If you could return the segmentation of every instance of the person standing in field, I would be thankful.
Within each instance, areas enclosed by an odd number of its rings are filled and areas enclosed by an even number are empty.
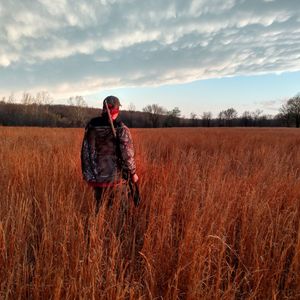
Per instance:
[[[96,203],[96,214],[97,214],[105,197],[108,197],[108,206],[111,206],[116,195],[127,195],[127,183],[130,181],[136,184],[138,180],[138,176],[136,173],[136,165],[134,157],[134,150],[132,138],[129,129],[119,118],[119,110],[121,105],[119,99],[114,96],[107,96],[103,102],[103,108],[101,116],[91,119],[86,126],[82,145],[81,156],[82,172],[84,180],[94,189],[94,195]]]

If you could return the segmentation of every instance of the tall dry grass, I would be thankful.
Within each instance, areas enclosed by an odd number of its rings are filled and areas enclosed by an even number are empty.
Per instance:
[[[0,128],[1,147],[0,152],[0,269],[1,299],[286,299],[300,298],[300,251],[299,230],[300,208],[300,131],[295,129],[179,129],[133,130],[143,203],[137,210],[130,202],[126,210],[117,198],[112,209],[103,208],[98,216],[94,215],[93,191],[82,182],[80,171],[80,150],[83,131],[78,129]]]

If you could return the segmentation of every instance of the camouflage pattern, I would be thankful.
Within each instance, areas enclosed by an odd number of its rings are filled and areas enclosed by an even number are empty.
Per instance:
[[[82,172],[84,180],[90,183],[105,184],[114,184],[122,181],[122,174],[125,172],[132,174],[136,173],[136,167],[134,157],[134,149],[131,135],[129,129],[121,122],[114,122],[118,140],[119,140],[119,147],[117,147],[117,142],[114,137],[111,128],[108,124],[101,124],[101,118],[97,118],[100,120],[100,125],[95,126],[91,121],[86,128],[82,146],[81,156],[82,166]]]

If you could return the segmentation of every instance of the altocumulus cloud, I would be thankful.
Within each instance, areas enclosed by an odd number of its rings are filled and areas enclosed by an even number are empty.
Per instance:
[[[64,95],[75,92],[85,94],[104,88],[115,87],[156,85],[187,82],[200,79],[228,76],[269,73],[300,70],[300,5],[298,0],[204,0],[190,1],[184,0],[144,1],[122,0],[94,0],[86,1],[56,0],[22,1],[12,0],[0,2],[0,79],[0,92],[47,89],[55,94]]]

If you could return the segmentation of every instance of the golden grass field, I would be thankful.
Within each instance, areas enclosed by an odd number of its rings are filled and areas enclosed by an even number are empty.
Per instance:
[[[0,186],[0,269],[1,299],[300,299],[300,242],[299,238],[300,202],[300,130],[294,129],[195,128],[177,129],[144,129],[132,130],[136,151],[136,157],[143,201],[138,209],[131,204],[125,215],[117,198],[112,209],[103,208],[96,218],[92,190],[82,180],[80,166],[80,153],[83,129],[10,128],[0,127],[0,163],[1,167]]]

